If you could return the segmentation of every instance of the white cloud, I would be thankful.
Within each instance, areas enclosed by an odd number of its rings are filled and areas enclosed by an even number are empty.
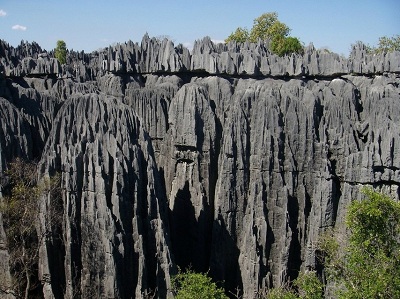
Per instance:
[[[4,10],[0,9],[0,17],[3,17],[7,15],[7,14]]]
[[[26,26],[18,25],[19,24],[12,26],[13,31],[14,30],[25,31],[27,30],[27,27]]]

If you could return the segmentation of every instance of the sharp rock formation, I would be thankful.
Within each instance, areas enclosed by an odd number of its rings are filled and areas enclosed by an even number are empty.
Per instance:
[[[48,194],[41,196],[38,232],[46,235],[40,247],[39,271],[44,298],[98,297],[141,298],[150,290],[155,290],[161,299],[170,293],[170,278],[179,266],[184,268],[190,265],[197,271],[207,271],[217,281],[223,281],[227,290],[241,289],[244,298],[250,298],[262,288],[278,286],[295,277],[300,269],[320,269],[315,253],[319,235],[329,227],[342,227],[347,205],[353,199],[360,198],[360,187],[366,185],[383,190],[398,198],[400,193],[400,52],[370,55],[362,44],[356,44],[349,58],[306,47],[303,55],[276,56],[268,51],[268,44],[214,44],[208,37],[196,42],[192,51],[168,41],[145,36],[141,43],[126,42],[91,53],[69,52],[66,65],[60,65],[51,52],[43,51],[38,44],[23,43],[15,48],[0,41],[0,170],[4,171],[15,156],[39,160],[39,179],[60,173],[60,196],[56,198]],[[8,260],[4,229],[0,229],[0,255]],[[0,275],[8,282],[11,276],[6,262],[1,263]],[[48,220],[56,206],[61,216],[56,226]]]

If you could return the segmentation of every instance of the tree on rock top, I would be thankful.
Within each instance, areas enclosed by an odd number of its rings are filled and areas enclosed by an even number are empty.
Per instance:
[[[293,53],[300,53],[303,51],[303,47],[298,38],[288,36],[290,32],[290,28],[285,24],[278,20],[278,14],[274,11],[269,13],[265,13],[253,20],[253,26],[250,32],[245,28],[238,27],[225,41],[226,43],[233,41],[242,43],[246,41],[256,43],[259,39],[264,40],[271,40],[271,51],[277,55],[282,56]]]
[[[55,56],[59,61],[61,64],[65,64],[66,62],[66,56],[67,52],[66,43],[62,40],[58,40],[57,43],[57,45],[55,49]]]
[[[231,41],[235,41],[238,42],[243,43],[249,40],[249,33],[247,29],[245,28],[238,27],[235,31],[236,32],[231,33],[225,41],[227,43]]]
[[[369,52],[372,53],[378,54],[383,53],[387,53],[396,51],[400,51],[400,35],[396,35],[392,37],[383,36],[379,38],[378,45],[375,47],[368,47]]]
[[[273,40],[277,38],[282,38],[286,37],[290,33],[290,29],[287,25],[283,23],[278,20],[278,16],[276,12],[270,13],[265,13],[260,16],[254,20],[252,29],[251,29],[249,37],[249,41],[254,43],[258,41],[258,39],[266,40],[267,39]]]
[[[375,52],[379,53],[383,52],[385,53],[397,51],[400,51],[400,35],[397,35],[390,38],[386,36],[380,37],[379,40],[378,46],[375,51]]]

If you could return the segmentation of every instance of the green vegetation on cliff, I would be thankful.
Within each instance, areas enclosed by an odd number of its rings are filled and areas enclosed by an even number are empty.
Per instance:
[[[391,37],[383,36],[379,38],[378,44],[376,47],[372,47],[371,46],[370,51],[374,53],[386,53],[396,51],[400,51],[400,35],[398,35]]]
[[[58,40],[57,43],[57,45],[55,49],[55,58],[57,58],[61,64],[65,64],[66,62],[66,58],[67,50],[66,43],[62,40]]]
[[[245,28],[238,27],[225,41],[226,43],[233,41],[242,43],[247,41],[255,43],[260,39],[263,40],[270,40],[271,51],[279,56],[283,56],[292,53],[300,53],[303,51],[303,47],[298,38],[288,36],[290,32],[290,28],[285,24],[278,20],[278,16],[276,12],[266,13],[255,19],[251,30],[249,31]]]
[[[216,283],[212,282],[212,279],[205,274],[201,273],[196,273],[189,269],[184,272],[180,272],[175,276],[174,276],[172,281],[174,293],[176,299],[228,299],[228,297],[224,294],[224,290],[216,285]]]

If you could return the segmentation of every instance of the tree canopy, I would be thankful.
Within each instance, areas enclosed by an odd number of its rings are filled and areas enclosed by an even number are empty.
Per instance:
[[[66,43],[62,40],[58,40],[57,43],[57,45],[55,49],[55,56],[59,61],[61,64],[65,64],[66,62],[66,58],[67,50]]]
[[[292,53],[299,53],[303,51],[303,47],[299,39],[294,37],[290,37],[289,34],[291,30],[287,25],[278,20],[278,16],[276,12],[272,12],[268,13],[265,13],[253,20],[253,28],[249,31],[245,28],[238,27],[225,41],[226,43],[233,41],[242,43],[247,41],[255,43],[260,39],[263,40],[270,40],[271,51],[279,56],[283,56]]]
[[[290,29],[287,25],[283,23],[278,20],[278,16],[276,12],[270,13],[264,13],[259,17],[254,20],[252,28],[250,32],[249,39],[250,42],[256,42],[260,39],[264,40],[268,39],[272,40],[279,37],[286,37],[290,33]]]
[[[350,45],[354,48],[357,45],[362,45],[365,47],[368,54],[376,54],[387,53],[396,51],[400,51],[400,35],[394,35],[396,36],[389,37],[385,36],[379,37],[379,39],[377,45],[372,46],[361,41],[356,41],[354,44]]]
[[[378,46],[373,48],[372,47],[373,52],[378,53],[382,53],[382,52],[386,53],[396,51],[400,51],[400,35],[397,35],[390,38],[386,36],[380,37],[378,42]]]

